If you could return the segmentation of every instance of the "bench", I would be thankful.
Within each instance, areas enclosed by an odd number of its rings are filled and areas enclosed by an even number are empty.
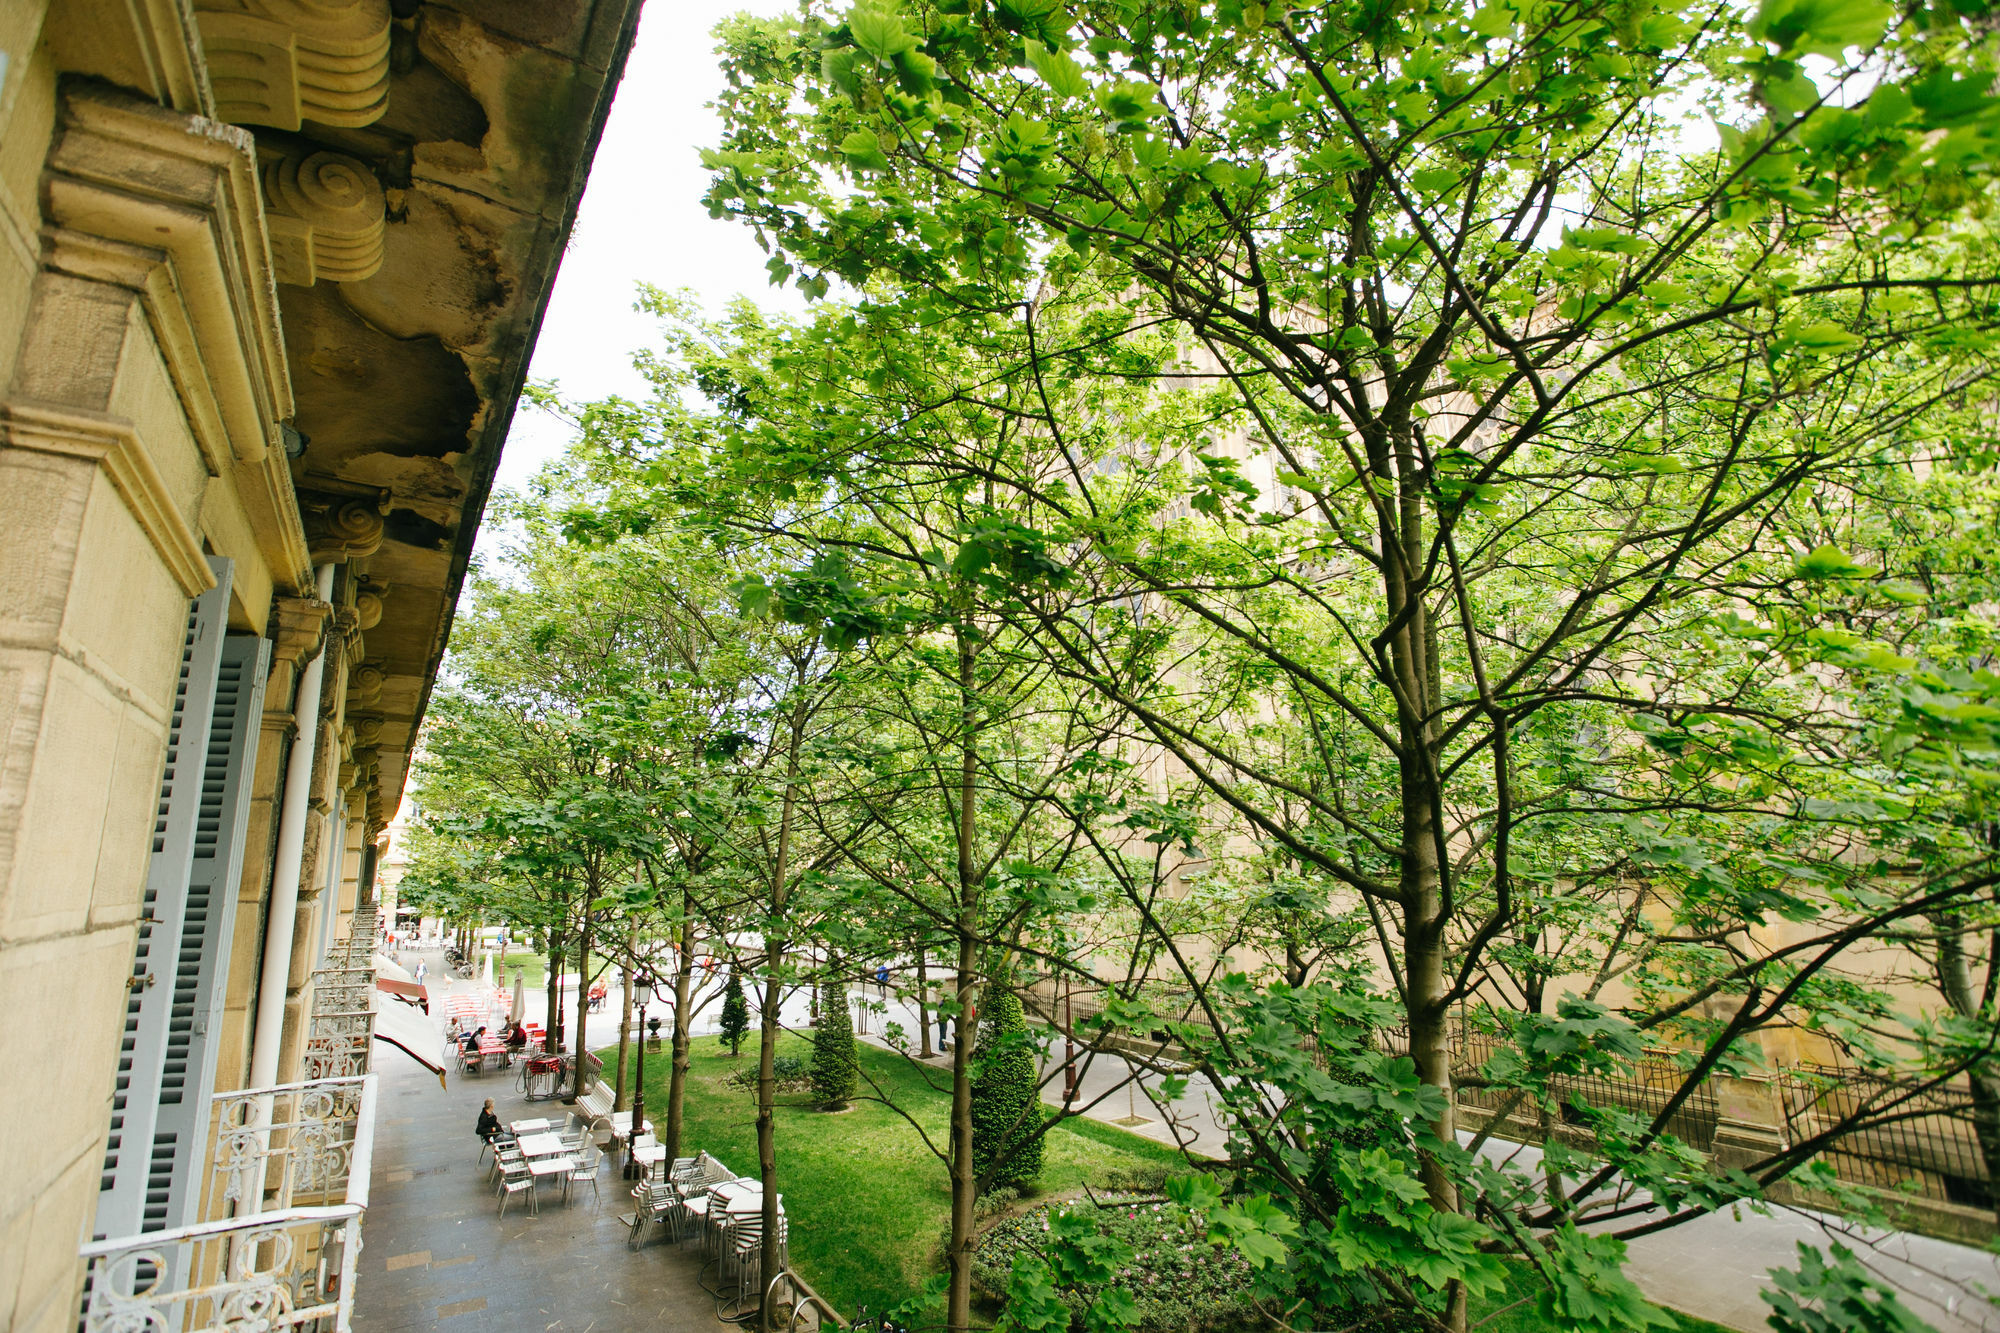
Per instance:
[[[615,1137],[610,1117],[615,1099],[614,1090],[600,1082],[595,1085],[574,1103],[577,1114],[583,1118],[600,1146],[607,1144]]]

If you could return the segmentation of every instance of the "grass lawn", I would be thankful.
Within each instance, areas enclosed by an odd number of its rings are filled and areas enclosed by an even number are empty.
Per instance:
[[[517,965],[524,969],[524,984],[530,992],[543,991],[546,983],[546,961],[543,956],[536,953],[521,951],[510,951],[496,966],[496,984],[511,986],[513,982],[513,970]]]
[[[847,1314],[864,1304],[872,1310],[900,1302],[939,1268],[950,1199],[944,1170],[903,1116],[878,1102],[858,1102],[847,1113],[825,1114],[809,1107],[803,1094],[779,1096],[777,1148],[781,1189],[789,1219],[791,1262],[822,1295]],[[757,1167],[752,1092],[724,1085],[730,1071],[754,1066],[754,1041],[733,1061],[718,1038],[695,1040],[684,1112],[683,1154],[707,1150],[739,1174],[755,1175]],[[1049,1132],[1040,1192],[1055,1197],[1131,1174],[1180,1164],[1180,1155],[1155,1142],[1108,1125],[1079,1117]],[[948,1120],[948,1093],[928,1088],[921,1073],[893,1053],[859,1042],[856,1050],[864,1072],[936,1142],[942,1143]],[[1486,1323],[1480,1333],[1549,1333],[1530,1303]],[[648,1118],[662,1125],[669,1072],[665,1058],[647,1061]],[[1515,1293],[1486,1302],[1475,1318],[1533,1294],[1525,1272]],[[1726,1333],[1716,1325],[1680,1316],[1681,1333]],[[802,1038],[786,1038],[780,1052],[804,1055],[811,1049]],[[601,1053],[610,1065],[616,1046]]]

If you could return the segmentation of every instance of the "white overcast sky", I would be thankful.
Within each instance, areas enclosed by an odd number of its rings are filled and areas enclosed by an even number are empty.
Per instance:
[[[722,86],[710,30],[725,16],[741,11],[773,15],[793,8],[793,0],[652,0],[644,6],[638,34],[591,170],[571,245],[562,262],[530,368],[531,378],[556,381],[570,400],[643,395],[646,384],[632,368],[632,354],[653,341],[656,322],[633,309],[637,284],[693,289],[712,314],[741,292],[768,306],[797,310],[804,304],[795,290],[769,287],[764,255],[745,226],[710,219],[700,200],[708,182],[697,155],[719,139],[719,122],[708,106]],[[500,462],[496,487],[519,487],[563,445],[567,432],[562,423],[523,402],[517,413]]]

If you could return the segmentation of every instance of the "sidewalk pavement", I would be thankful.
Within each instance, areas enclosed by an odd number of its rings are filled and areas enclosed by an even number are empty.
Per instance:
[[[538,1214],[515,1202],[502,1219],[473,1130],[482,1101],[490,1096],[502,1121],[563,1116],[562,1102],[526,1102],[509,1070],[473,1077],[450,1074],[448,1090],[402,1052],[377,1042],[373,1062],[381,1092],[362,1259],[356,1289],[355,1326],[379,1333],[425,1330],[543,1330],[555,1333],[730,1333],[698,1279],[703,1260],[697,1250],[662,1242],[632,1252],[619,1214],[631,1212],[629,1188],[608,1153],[599,1164],[597,1191],[584,1184],[567,1206],[555,1184],[538,1186]],[[468,989],[476,983],[436,975],[432,980]],[[442,1047],[442,1017],[434,1021]]]

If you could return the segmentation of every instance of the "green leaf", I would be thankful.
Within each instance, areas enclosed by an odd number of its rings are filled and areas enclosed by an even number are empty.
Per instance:
[[[1781,56],[1792,57],[1811,53],[1837,59],[1849,47],[1872,49],[1881,38],[1894,10],[1881,0],[1765,0],[1750,23],[1751,36],[1775,46]]]
[[[890,163],[882,150],[877,136],[870,130],[858,129],[846,135],[840,146],[851,166],[862,170],[885,171],[890,168]]]
[[[1030,62],[1044,83],[1060,97],[1067,101],[1088,96],[1089,87],[1081,67],[1076,60],[1064,52],[1051,50],[1038,41],[1029,39],[1023,43]]]
[[[906,32],[899,15],[891,8],[884,6],[858,6],[850,13],[847,25],[857,45],[868,54],[885,63],[892,61],[898,54],[913,49],[919,44],[917,38]]]
[[[1780,350],[1795,350],[1811,355],[1834,354],[1847,351],[1861,345],[1863,339],[1836,324],[1825,322],[1789,323],[1781,330],[1778,346]]]
[[[1798,559],[1794,567],[1796,575],[1811,580],[1822,580],[1860,576],[1867,574],[1869,570],[1853,561],[1843,550],[1829,543],[1821,545]]]

